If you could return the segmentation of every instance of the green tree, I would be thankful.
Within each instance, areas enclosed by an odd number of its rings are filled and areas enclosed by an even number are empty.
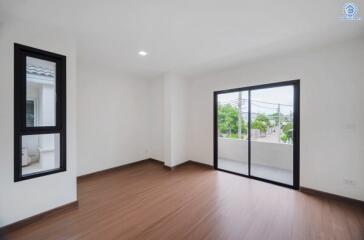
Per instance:
[[[265,122],[268,127],[270,125],[270,121],[268,117],[263,113],[259,113],[261,114],[258,114],[255,120]]]
[[[278,116],[278,112],[277,112],[275,113],[274,113],[270,115],[271,119],[273,119],[275,123],[275,125],[278,125],[279,120],[282,122],[285,118],[285,116],[281,113],[279,114],[279,118]]]
[[[258,114],[252,124],[252,128],[255,129],[259,129],[261,133],[266,133],[268,129],[271,125],[269,118],[264,114]]]
[[[218,127],[221,134],[226,134],[230,137],[237,137],[238,129],[238,108],[233,106],[230,104],[227,104],[223,105],[219,105],[218,108]],[[247,127],[243,119],[241,119],[241,127],[242,135],[245,135],[247,132]]]
[[[281,135],[281,140],[286,143],[289,142],[291,142],[293,138],[293,123],[291,122],[287,122],[289,123],[285,123],[282,127],[282,131],[283,133]]]
[[[258,120],[254,120],[252,124],[252,128],[255,129],[261,130],[260,131],[260,132],[265,133],[267,132],[268,127],[266,122]]]

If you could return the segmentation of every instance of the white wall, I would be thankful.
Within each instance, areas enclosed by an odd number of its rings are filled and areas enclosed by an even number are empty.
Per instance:
[[[252,164],[256,164],[288,170],[293,171],[293,145],[289,144],[266,142],[262,142],[252,141],[251,146],[251,158]],[[218,137],[218,158],[232,160],[247,163],[248,161],[248,141],[246,140],[226,138]]]
[[[197,76],[190,79],[188,115],[188,159],[212,165],[213,161],[213,91],[231,88],[297,79],[301,79],[301,173],[300,178],[302,186],[332,193],[357,199],[364,200],[364,126],[363,122],[364,112],[364,80],[364,38],[313,49],[299,51],[282,56],[270,57],[263,60],[254,62],[229,70]],[[355,186],[345,184],[344,179],[351,179],[355,182]]]
[[[150,97],[148,101],[150,105],[149,109],[149,113],[148,120],[150,124],[149,126],[150,134],[150,151],[149,156],[154,159],[164,162],[164,133],[165,129],[164,122],[164,80],[161,78],[151,80],[151,85],[149,89]]]
[[[166,74],[163,81],[164,99],[163,111],[164,115],[164,146],[164,152],[163,156],[165,165],[171,167],[176,166],[182,163],[187,161],[186,147],[186,143],[187,119],[187,111],[186,106],[187,102],[186,95],[187,83],[185,79],[180,76],[172,74]]]
[[[0,120],[0,151],[1,155],[0,178],[0,227],[74,201],[77,199],[76,182],[76,152],[77,148],[76,131],[76,44],[74,39],[67,33],[55,28],[8,19],[0,24]],[[14,176],[13,140],[14,90],[14,69],[13,64],[14,46],[14,42],[62,54],[67,56],[67,171],[42,177],[32,179],[15,183]]]
[[[78,84],[77,88],[78,102],[78,116],[77,123],[78,145],[78,175],[82,175],[110,168],[145,159],[150,157],[151,122],[150,122],[152,106],[151,101],[151,93],[152,81],[137,78],[125,75],[117,69],[95,64],[81,57],[78,60]]]

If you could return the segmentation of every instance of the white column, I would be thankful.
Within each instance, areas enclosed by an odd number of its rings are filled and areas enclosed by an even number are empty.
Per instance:
[[[186,80],[180,76],[173,74],[168,74],[164,75],[164,117],[163,115],[165,128],[164,133],[164,161],[166,166],[172,167],[187,161],[186,156],[186,125],[187,118],[186,113]]]

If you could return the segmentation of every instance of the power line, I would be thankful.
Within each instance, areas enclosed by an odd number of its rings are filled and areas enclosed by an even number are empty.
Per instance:
[[[270,109],[277,110],[277,108],[275,107],[269,107],[263,106],[253,103],[251,104],[253,105],[260,108]]]
[[[271,107],[260,105],[255,103],[251,103],[251,105],[261,108],[269,109],[273,110],[277,110],[277,107]],[[234,102],[228,102],[230,103],[225,103],[225,105],[230,104],[231,106],[238,107],[239,109],[239,104]],[[242,105],[241,108],[248,108],[248,105]]]
[[[273,105],[279,105],[288,107],[292,107],[293,105],[288,104],[276,103],[261,101],[255,100],[251,100],[252,104],[253,102],[266,104]],[[232,103],[237,102],[240,100],[237,98],[236,99],[232,99],[232,100],[226,102]],[[247,101],[249,100],[245,98],[241,98],[243,99],[242,100]]]

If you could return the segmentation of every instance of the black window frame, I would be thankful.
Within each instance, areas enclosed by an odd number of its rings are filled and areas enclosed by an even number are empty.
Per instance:
[[[24,180],[61,172],[66,171],[66,56],[23,45],[14,42],[14,181],[16,182]],[[40,126],[26,127],[26,57],[31,57],[56,63],[56,95],[55,126]],[[59,168],[22,175],[22,136],[31,135],[40,135],[43,134],[60,134],[60,164]]]

